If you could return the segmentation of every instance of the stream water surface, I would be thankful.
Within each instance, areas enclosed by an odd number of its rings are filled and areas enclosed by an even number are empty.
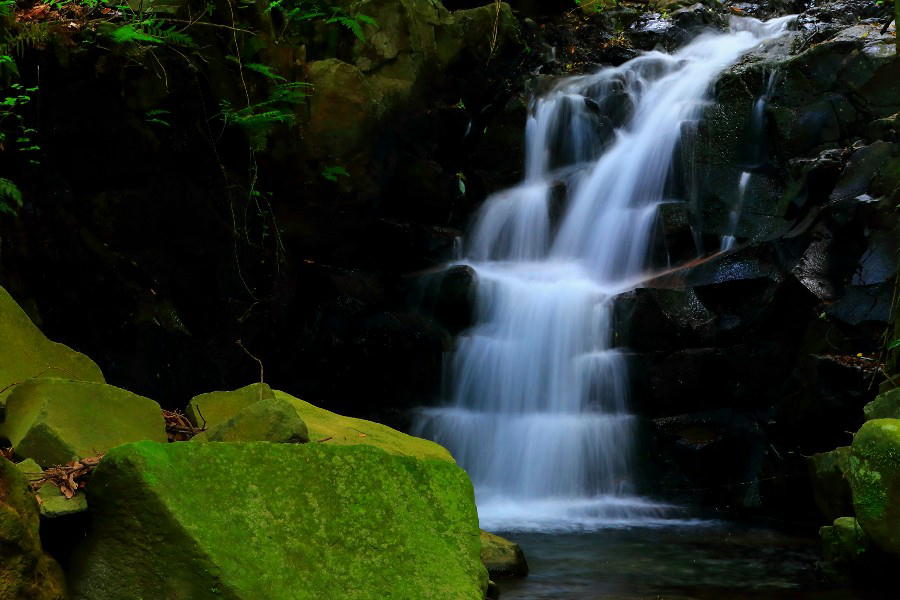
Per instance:
[[[506,532],[502,534],[519,543],[526,553],[531,571],[526,579],[500,582],[503,600],[885,600],[896,596],[860,591],[823,581],[816,568],[819,553],[817,538],[784,533],[768,527],[712,521],[676,525],[609,528],[591,532]]]

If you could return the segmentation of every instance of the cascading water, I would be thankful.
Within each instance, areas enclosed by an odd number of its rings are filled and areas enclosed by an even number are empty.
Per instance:
[[[415,432],[446,445],[474,480],[483,525],[500,529],[588,526],[615,521],[662,518],[665,508],[634,496],[632,461],[634,419],[628,412],[628,376],[624,356],[614,347],[612,313],[614,296],[633,287],[645,274],[658,205],[665,200],[673,155],[685,123],[700,118],[715,76],[763,40],[785,31],[789,18],[764,23],[751,19],[735,19],[728,34],[705,34],[672,55],[652,51],[626,63],[591,75],[564,80],[545,96],[535,99],[527,125],[526,173],[523,183],[487,199],[466,248],[466,261],[477,273],[477,325],[462,335],[447,367],[450,404],[422,411]]]

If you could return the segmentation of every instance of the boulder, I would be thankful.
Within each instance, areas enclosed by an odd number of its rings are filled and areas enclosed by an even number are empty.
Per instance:
[[[231,391],[218,391],[201,394],[192,398],[188,404],[185,414],[197,428],[205,425],[208,430],[218,426],[235,416],[239,411],[259,401],[275,399],[275,395],[269,386],[264,383],[256,383]]]
[[[485,531],[481,531],[481,559],[487,570],[489,575],[493,580],[509,578],[524,577],[528,575],[528,566],[524,554],[519,545],[502,537]]]
[[[834,520],[833,525],[820,527],[819,534],[822,542],[823,556],[826,562],[835,567],[849,567],[862,560],[871,549],[871,541],[854,517],[841,517]]]
[[[65,597],[65,584],[62,572],[57,563],[43,552],[39,535],[39,511],[38,506],[25,478],[18,468],[8,460],[0,458],[0,598],[14,600],[61,600]]]
[[[340,415],[315,406],[276,389],[275,396],[291,403],[308,426],[310,441],[321,442],[327,445],[372,445],[391,454],[426,459],[435,459],[450,462],[455,462],[447,450],[435,442],[405,434],[382,424]]]
[[[394,456],[370,446],[333,447],[322,444],[235,443],[231,444],[163,444],[140,442],[112,449],[94,473],[88,490],[94,523],[70,573],[73,598],[95,600],[146,597],[255,599],[260,598],[317,599],[335,597],[351,599],[394,598],[483,600],[488,579],[480,558],[478,520],[471,483],[463,470],[447,462]]]
[[[274,398],[256,402],[242,409],[225,422],[193,438],[194,441],[233,442],[242,442],[263,441],[281,443],[305,443],[309,441],[308,428],[293,405],[283,400]]]
[[[99,368],[90,358],[66,346],[47,339],[4,288],[0,287],[0,338],[3,342],[0,352],[0,422],[4,411],[5,401],[13,385],[33,377],[45,376],[66,378],[85,381],[104,382],[103,376]]]
[[[830,521],[852,512],[853,508],[850,490],[845,474],[851,447],[847,446],[838,448],[832,451],[814,454],[809,459],[809,469],[815,503],[823,515]]]
[[[863,409],[866,420],[883,419],[887,418],[894,419],[900,419],[900,388],[895,388],[880,395],[871,402],[865,405]]]
[[[0,427],[0,431],[11,443],[17,455],[24,458],[31,458],[44,467],[66,463],[80,458],[94,456],[120,444],[141,440],[167,441],[165,423],[159,406],[155,401],[107,384],[47,378],[37,378],[16,386],[8,399],[6,420]]]
[[[848,462],[848,473],[856,516],[861,526],[878,547],[895,556],[900,556],[900,419],[876,419],[865,423],[854,437]]]

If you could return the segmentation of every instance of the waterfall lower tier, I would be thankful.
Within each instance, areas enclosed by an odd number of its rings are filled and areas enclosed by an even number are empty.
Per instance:
[[[765,39],[781,34],[790,19],[761,22],[740,18],[728,34],[704,34],[673,55],[651,51],[618,67],[562,81],[549,94],[534,101],[526,128],[527,148],[525,182],[486,200],[466,247],[465,262],[477,272],[476,325],[462,335],[446,367],[448,405],[421,411],[414,431],[447,446],[474,481],[483,525],[501,529],[593,527],[603,523],[652,522],[675,514],[673,508],[638,498],[633,455],[637,420],[628,413],[628,369],[622,354],[615,348],[613,310],[616,295],[631,288],[650,268],[649,255],[659,204],[672,201],[673,158],[686,124],[696,122],[707,104],[709,88],[719,73]],[[557,205],[560,189],[566,197]]]

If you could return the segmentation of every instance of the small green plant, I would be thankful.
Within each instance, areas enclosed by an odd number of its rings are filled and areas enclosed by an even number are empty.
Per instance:
[[[195,45],[193,39],[173,25],[166,26],[163,20],[155,18],[136,18],[131,22],[111,29],[106,33],[112,41],[118,44],[125,44],[129,43],[180,46],[191,47]]]
[[[11,181],[4,178],[0,178],[0,213],[5,213],[15,215],[23,204],[22,194],[17,186]]]
[[[295,120],[295,106],[305,98],[311,85],[304,82],[285,82],[277,84],[267,98],[242,108],[236,108],[227,99],[220,102],[220,114],[226,125],[235,125],[244,130],[254,149],[259,149],[265,146],[268,136],[276,125],[291,125]]]
[[[611,8],[613,8],[618,5],[618,0],[574,0],[576,5],[584,11],[587,12],[599,13]]]
[[[329,181],[333,182],[337,182],[339,177],[350,177],[349,172],[345,168],[341,166],[336,165],[324,168],[321,173],[322,177]]]
[[[281,12],[287,25],[322,19],[328,24],[336,24],[344,27],[351,31],[360,41],[365,41],[363,26],[369,25],[377,28],[377,22],[370,16],[360,13],[352,13],[341,7],[330,5],[322,0],[270,0],[265,10],[266,14],[274,11]]]

